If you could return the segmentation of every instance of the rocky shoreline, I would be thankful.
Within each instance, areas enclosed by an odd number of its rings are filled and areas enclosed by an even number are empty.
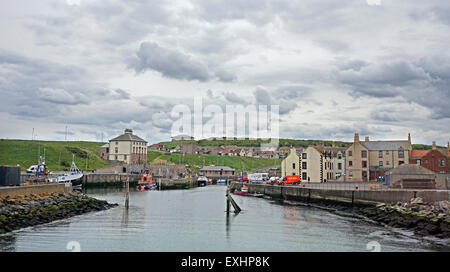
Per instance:
[[[434,237],[442,239],[450,239],[450,201],[443,201],[431,203],[425,203],[421,198],[416,198],[407,203],[399,202],[393,205],[381,203],[377,204],[365,204],[351,205],[351,203],[347,203],[322,199],[310,199],[309,203],[287,200],[283,200],[284,203],[291,204],[296,204],[310,206],[327,210],[340,215],[360,218],[373,223],[385,226],[413,231],[415,236],[422,237]]]
[[[119,205],[117,204],[111,204],[106,201],[93,198],[80,193],[71,193],[69,194],[57,193],[51,194],[43,194],[37,195],[19,196],[15,198],[0,198],[0,234],[23,228],[46,223],[82,214],[93,211],[105,210]]]

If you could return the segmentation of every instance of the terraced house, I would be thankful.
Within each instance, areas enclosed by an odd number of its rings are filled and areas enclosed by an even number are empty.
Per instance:
[[[384,176],[386,171],[404,164],[409,164],[410,158],[410,154],[412,150],[411,137],[408,133],[408,140],[380,141],[370,141],[369,137],[366,137],[364,141],[360,141],[358,133],[355,133],[354,142],[346,151],[346,181],[376,181],[380,176]]]
[[[345,148],[318,146],[310,146],[302,152],[300,157],[301,179],[307,182],[326,182],[332,180],[342,180],[345,172]]]

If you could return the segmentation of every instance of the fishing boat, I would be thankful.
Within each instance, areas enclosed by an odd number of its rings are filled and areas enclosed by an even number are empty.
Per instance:
[[[83,175],[83,173],[76,165],[74,159],[74,154],[71,167],[69,171],[58,175],[56,177],[50,178],[47,179],[48,182],[56,182],[60,183],[65,182],[71,182],[73,187],[74,186],[80,186]]]
[[[246,185],[243,185],[243,186],[240,191],[236,191],[232,192],[236,195],[248,196],[246,195],[248,195],[248,189]]]
[[[143,174],[136,188],[138,191],[142,191],[155,190],[157,187],[156,181],[153,180],[150,172],[146,171],[147,172]]]
[[[220,179],[216,181],[216,184],[225,184],[228,182],[224,179]]]
[[[207,186],[209,183],[208,178],[204,176],[199,176],[197,180],[197,186],[200,187]]]

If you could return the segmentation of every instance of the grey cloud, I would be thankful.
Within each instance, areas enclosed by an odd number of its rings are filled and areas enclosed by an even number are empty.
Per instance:
[[[138,72],[144,72],[147,70],[154,70],[160,72],[163,76],[171,78],[189,80],[207,81],[213,78],[213,77],[208,70],[207,66],[197,60],[193,57],[173,49],[169,49],[161,47],[157,44],[152,42],[141,43],[139,50],[137,52],[137,58],[131,66],[133,68]]]

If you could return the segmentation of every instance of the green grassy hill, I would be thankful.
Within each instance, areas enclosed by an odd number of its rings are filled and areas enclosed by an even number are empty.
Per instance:
[[[50,171],[60,171],[69,170],[72,162],[72,154],[75,154],[75,162],[80,169],[86,170],[86,158],[88,158],[88,165],[87,170],[92,170],[101,167],[109,165],[106,161],[102,160],[99,156],[99,147],[105,143],[95,142],[80,142],[48,141],[13,140],[8,140],[0,139],[0,165],[6,165],[15,166],[19,164],[22,170],[26,170],[30,165],[36,165],[38,161],[38,150],[40,144],[40,154],[43,155],[45,150],[46,163]]]
[[[215,165],[228,166],[233,168],[239,172],[242,168],[242,164],[246,171],[249,170],[257,169],[281,163],[281,159],[273,159],[253,158],[230,156],[197,155],[183,155],[179,153],[173,153],[169,155],[164,152],[152,150],[148,151],[148,159],[150,164],[159,163],[157,162],[165,161],[177,164],[186,164],[190,169],[194,171],[198,171],[198,168],[195,166],[211,165]]]
[[[183,144],[192,143],[196,144],[200,146],[212,146],[231,145],[253,147],[257,147],[264,143],[269,143],[271,140],[251,139],[247,139],[213,140],[208,140],[204,139],[202,140],[175,141],[161,142],[159,144],[165,144],[170,148],[174,148],[178,145]],[[317,145],[322,142],[326,146],[331,146],[334,141],[310,140],[283,139],[279,139],[279,146],[301,146],[306,147],[310,144]],[[334,144],[339,147],[348,145],[352,144],[350,143],[338,141]]]
[[[240,140],[236,139],[226,140],[208,140],[204,139],[204,140],[171,141],[165,142],[160,142],[160,144],[164,144],[168,146],[168,148],[174,148],[178,145],[192,143],[196,144],[199,146],[222,146],[231,145],[253,147],[257,147],[264,143],[269,143],[269,140],[251,139]],[[307,147],[311,144],[314,145],[318,145],[322,144],[326,146],[332,146],[333,141],[323,140],[309,140],[287,139],[279,139],[279,146],[298,146]],[[431,145],[419,144],[413,144],[413,148],[417,150],[431,149],[433,147]],[[335,141],[334,144],[338,147],[348,147],[353,143],[349,142]],[[442,146],[438,146],[438,148],[446,148]]]

